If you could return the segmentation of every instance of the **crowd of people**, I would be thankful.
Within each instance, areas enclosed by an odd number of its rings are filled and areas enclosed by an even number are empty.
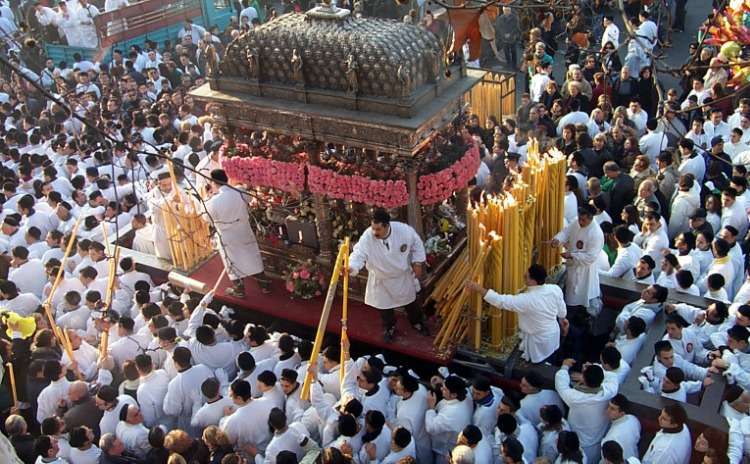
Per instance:
[[[533,369],[520,380],[520,391],[499,389],[481,375],[456,375],[442,368],[429,377],[413,366],[389,365],[381,354],[350,358],[347,343],[330,345],[311,363],[312,342],[239,320],[230,309],[175,285],[154,283],[127,255],[110,267],[112,234],[134,229],[133,250],[171,259],[163,215],[177,191],[167,165],[173,165],[179,191],[208,196],[208,212],[243,216],[239,193],[227,187],[219,156],[222,140],[210,109],[196,104],[188,92],[205,82],[207,52],[221,57],[230,40],[274,15],[246,2],[224,32],[185,21],[176,41],[113,50],[110,62],[93,62],[77,54],[72,64],[44,59],[39,43],[55,35],[70,44],[93,43],[90,20],[96,7],[80,0],[51,7],[23,4],[37,22],[38,40],[20,38],[23,28],[8,5],[0,5],[0,23],[8,58],[0,84],[0,156],[1,160],[0,293],[4,331],[0,334],[2,430],[11,444],[0,442],[4,462],[80,464],[395,463],[648,463],[738,463],[750,455],[749,389],[750,285],[745,258],[750,208],[746,165],[750,163],[750,101],[727,88],[729,74],[716,49],[695,42],[678,88],[659,89],[653,66],[675,30],[684,29],[684,1],[678,1],[672,25],[654,5],[646,11],[638,0],[626,3],[635,38],[619,22],[620,11],[602,1],[582,2],[565,32],[553,10],[540,16],[542,26],[523,33],[513,9],[505,7],[482,44],[509,68],[522,69],[529,87],[515,118],[485,121],[470,116],[466,129],[482,149],[482,163],[476,177],[476,193],[509,191],[523,166],[529,139],[567,154],[565,228],[549,245],[560,247],[567,269],[563,290],[549,283],[545,270],[533,265],[526,275],[526,292],[502,296],[471,281],[465,285],[491,304],[519,313],[520,349],[528,362],[558,365],[552,390]],[[396,337],[394,308],[405,307],[415,328],[428,332],[411,283],[420,274],[425,250],[415,231],[379,210],[353,251],[349,272],[369,271],[366,303],[381,311],[387,341]],[[641,423],[619,389],[639,351],[653,349],[654,362],[638,374],[644,391],[676,400],[661,410],[655,437],[641,441]],[[729,434],[711,429],[691,434],[684,404],[711,383],[711,373],[723,374],[727,381],[721,413],[727,419]],[[600,275],[647,284],[640,298],[617,311],[601,304]],[[246,296],[242,278],[252,275],[265,285],[259,254],[241,260],[242,250],[219,247],[238,296]],[[667,303],[668,289],[709,299],[707,308]],[[653,348],[643,344],[659,312],[666,314],[666,334]],[[554,76],[554,60],[566,60],[565,76]],[[571,39],[582,31],[590,31],[587,48]],[[301,395],[306,375],[312,376],[309,400]],[[434,30],[436,22],[428,10],[421,25]],[[389,248],[388,240],[408,243],[408,249]],[[571,38],[565,47],[559,31]]]

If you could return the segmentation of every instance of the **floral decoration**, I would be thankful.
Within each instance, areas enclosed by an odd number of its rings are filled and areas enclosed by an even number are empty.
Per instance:
[[[476,144],[471,144],[467,151],[457,162],[450,166],[435,173],[420,176],[418,183],[418,198],[421,205],[429,205],[441,202],[451,196],[453,192],[466,187],[471,179],[476,175],[480,161],[478,148]]]
[[[302,263],[290,266],[286,275],[286,290],[291,293],[293,298],[310,299],[322,295],[325,284],[325,277],[319,267],[310,260]]]
[[[233,148],[221,147],[222,166],[230,179],[241,182],[253,187],[267,187],[289,192],[302,192],[305,187],[305,167],[303,163],[278,161],[260,156],[252,156],[252,151],[250,147],[244,144],[239,144]]]
[[[408,194],[405,180],[375,180],[359,175],[343,175],[328,169],[324,169],[316,166],[308,166],[308,188],[313,193],[324,194],[331,198],[357,202],[384,208],[394,208],[408,204]]]

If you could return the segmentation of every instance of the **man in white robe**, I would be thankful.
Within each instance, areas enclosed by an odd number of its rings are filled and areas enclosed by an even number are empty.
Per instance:
[[[611,422],[610,428],[602,440],[602,445],[608,441],[612,440],[618,442],[622,448],[625,461],[631,457],[638,458],[639,455],[638,446],[641,434],[641,426],[639,420],[633,415],[627,413],[629,408],[629,402],[623,394],[618,394],[611,399],[607,407],[607,414]]]
[[[78,25],[78,30],[80,37],[82,47],[95,48],[98,46],[98,38],[94,24],[94,19],[99,13],[98,8],[88,3],[88,0],[78,0],[79,4],[78,8],[75,13],[75,18]]]
[[[429,462],[432,458],[432,450],[430,437],[425,428],[425,414],[427,410],[427,389],[408,373],[404,373],[399,378],[396,388],[396,394],[400,397],[396,403],[395,420],[390,423],[394,429],[397,425],[404,427],[411,432],[416,442],[416,447],[418,462]]]
[[[570,409],[568,420],[571,429],[578,434],[581,446],[589,462],[596,462],[600,457],[600,447],[601,441],[606,432],[609,420],[606,413],[609,402],[617,393],[619,386],[616,375],[605,375],[601,366],[594,364],[585,366],[582,377],[583,384],[571,385],[569,370],[575,361],[567,358],[555,375],[555,387],[562,400]]]
[[[263,264],[256,237],[250,224],[246,200],[242,194],[228,186],[228,178],[226,172],[221,169],[211,170],[210,197],[205,203],[206,213],[212,220],[217,231],[218,249],[228,275],[233,283],[233,288],[228,289],[227,293],[239,298],[244,298],[245,294],[244,277],[253,276],[264,293],[270,293],[270,281],[265,277]]]
[[[169,383],[163,405],[164,413],[177,418],[177,427],[190,432],[191,418],[203,404],[203,397],[201,391],[201,386],[206,379],[213,377],[213,371],[202,364],[191,366],[191,354],[187,348],[179,346],[174,349],[172,358],[179,373]]]
[[[568,324],[566,318],[567,312],[562,292],[559,286],[545,283],[547,276],[545,269],[540,265],[534,264],[529,268],[525,277],[527,287],[526,291],[517,295],[501,295],[491,289],[486,289],[474,282],[466,282],[467,289],[480,293],[485,301],[496,307],[517,313],[521,341],[520,348],[523,353],[523,358],[534,363],[542,363],[559,348],[560,342],[561,325],[566,330]]]
[[[592,316],[597,316],[601,308],[601,302],[598,270],[594,265],[604,245],[603,233],[598,224],[593,221],[593,212],[590,206],[586,205],[578,209],[578,221],[574,221],[554,237],[551,243],[553,247],[564,246],[566,251],[561,254],[566,260],[565,301],[568,306],[584,306]]]
[[[658,418],[660,429],[653,438],[642,460],[643,464],[661,464],[665,463],[680,464],[686,464],[690,462],[692,447],[691,434],[686,424],[687,420],[687,414],[681,404],[676,403],[667,405],[663,408]]]
[[[109,433],[115,433],[120,417],[121,410],[130,405],[137,405],[136,401],[132,396],[125,394],[118,396],[116,389],[109,385],[104,385],[98,391],[95,397],[96,406],[104,412],[99,424],[100,431],[102,435]]]
[[[241,447],[248,444],[252,444],[263,455],[271,439],[271,435],[268,426],[268,419],[273,406],[271,402],[252,399],[252,390],[250,384],[244,380],[236,380],[230,386],[230,395],[234,402],[234,412],[220,421],[220,427],[227,435],[231,443],[236,446]]]
[[[44,419],[56,415],[58,406],[63,402],[67,403],[70,384],[65,377],[67,370],[60,362],[54,360],[50,360],[45,363],[43,370],[44,376],[51,381],[49,385],[42,390],[37,399],[38,406],[36,419],[41,424]]]
[[[150,229],[153,234],[153,243],[155,251],[157,257],[171,261],[171,252],[168,239],[169,235],[166,228],[166,221],[164,215],[169,213],[169,203],[174,195],[172,183],[169,173],[163,172],[158,175],[158,186],[149,192],[148,201],[148,207],[152,214],[152,225]]]
[[[411,324],[424,335],[428,334],[422,313],[415,302],[419,285],[418,280],[422,274],[422,266],[426,259],[425,249],[422,240],[412,227],[404,223],[392,221],[389,214],[385,210],[377,209],[373,215],[370,226],[363,234],[355,246],[349,258],[349,272],[354,277],[363,267],[367,267],[368,277],[365,295],[365,304],[380,310],[384,331],[385,341],[391,341],[395,337],[396,322],[394,310],[401,307],[405,307]]]
[[[144,419],[142,413],[137,405],[129,405],[120,410],[120,420],[117,426],[115,434],[123,443],[127,451],[139,458],[144,459],[151,447],[148,440],[149,429],[144,426]]]
[[[140,382],[137,391],[137,399],[140,406],[143,417],[143,421],[148,427],[152,427],[156,425],[172,425],[172,418],[165,413],[163,407],[169,384],[169,378],[165,371],[158,369],[154,370],[151,357],[145,354],[141,354],[135,357],[136,366],[140,375]]]

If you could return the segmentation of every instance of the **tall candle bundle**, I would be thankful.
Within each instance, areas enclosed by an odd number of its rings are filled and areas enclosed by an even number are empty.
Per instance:
[[[435,302],[438,316],[442,318],[443,324],[435,340],[436,349],[441,352],[452,345],[460,343],[471,333],[470,343],[475,350],[479,350],[485,337],[492,348],[497,349],[513,338],[517,331],[517,318],[515,313],[490,307],[484,303],[479,295],[470,295],[463,287],[464,282],[468,279],[504,294],[514,294],[524,290],[526,270],[534,260],[550,270],[560,263],[559,254],[545,243],[562,229],[566,159],[557,149],[540,156],[537,142],[533,139],[529,145],[527,163],[509,193],[493,196],[484,195],[480,202],[469,207],[467,214],[467,246],[453,264],[438,281],[428,299]]]

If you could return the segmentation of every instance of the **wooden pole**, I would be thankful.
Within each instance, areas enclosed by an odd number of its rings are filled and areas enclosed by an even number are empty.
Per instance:
[[[211,291],[214,295],[218,288],[223,278],[226,274],[227,272],[226,267],[219,276],[216,281]]]
[[[338,253],[331,278],[319,324],[316,335],[310,359],[311,363],[318,358],[322,347],[323,339],[326,329],[332,305],[335,297],[338,280],[341,272],[345,250],[344,246],[341,246]],[[312,381],[312,375],[307,371],[304,381],[301,393],[301,399],[308,401],[310,397],[310,389]]]
[[[43,308],[48,318],[52,330],[59,339],[60,343],[64,345],[64,339],[60,338],[59,329],[52,314],[51,305],[53,297],[61,281],[64,272],[64,268],[70,255],[81,220],[81,218],[79,218],[74,225],[59,269],[48,296],[43,306]]]
[[[18,408],[18,402],[17,389],[14,371],[12,363],[8,362],[6,365],[6,369],[8,372],[10,380],[11,390],[14,408]]]
[[[349,280],[350,276],[348,271],[349,267],[349,256],[350,238],[346,237],[342,246],[344,250],[343,263],[344,274],[343,279],[343,299],[342,308],[341,331],[341,349],[340,372],[340,381],[343,382],[345,374],[345,363],[348,358],[349,360],[349,353],[345,346],[345,341],[348,341],[347,327],[348,313],[348,300]]]

